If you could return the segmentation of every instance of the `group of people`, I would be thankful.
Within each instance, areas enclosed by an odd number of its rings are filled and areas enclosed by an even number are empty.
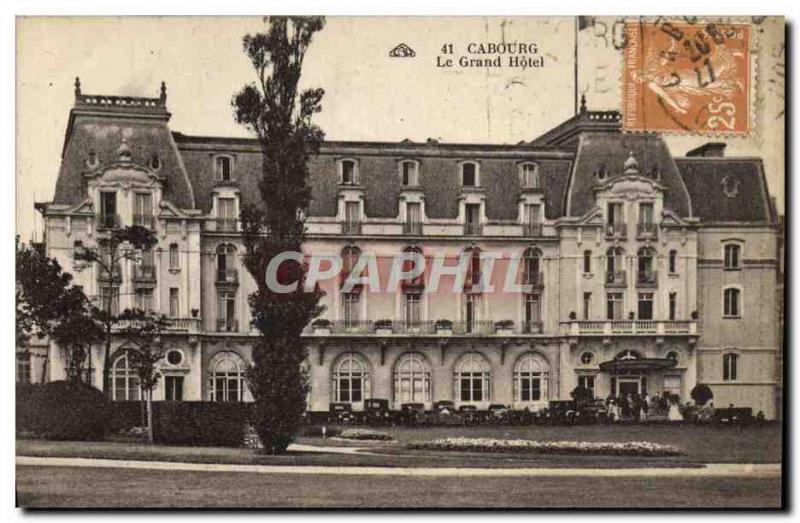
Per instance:
[[[668,420],[674,422],[683,421],[683,416],[681,412],[679,399],[666,391],[661,394],[657,393],[651,397],[647,392],[640,394],[631,393],[617,396],[611,395],[606,399],[606,412],[611,419],[616,422],[625,419],[634,419],[638,422],[647,422],[651,415],[665,415]]]

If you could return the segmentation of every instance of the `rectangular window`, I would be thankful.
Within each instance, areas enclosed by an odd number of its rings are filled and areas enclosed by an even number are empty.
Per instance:
[[[225,231],[232,231],[236,229],[235,198],[217,198],[217,218],[218,230]]]
[[[172,270],[176,270],[180,268],[179,252],[179,248],[177,244],[173,243],[169,245],[169,268]]]
[[[104,285],[100,287],[100,292],[99,296],[100,300],[100,308],[110,315],[115,316],[119,315],[119,288],[115,286],[110,286]]]
[[[473,187],[477,186],[476,167],[474,163],[463,163],[462,166],[462,185],[466,187]]]
[[[583,312],[582,316],[584,320],[588,320],[590,316],[591,292],[583,292]]]
[[[675,320],[677,315],[677,293],[673,292],[669,294],[669,320]]]
[[[638,319],[643,320],[653,320],[653,293],[639,293],[638,300]]]
[[[663,389],[664,391],[674,395],[680,395],[681,389],[681,376],[677,375],[672,375],[668,376],[664,376],[663,381]]]
[[[654,208],[652,203],[641,203],[639,207],[639,223],[646,227],[654,223]]]
[[[465,328],[468,333],[476,332],[478,326],[479,314],[480,296],[476,294],[465,294],[465,308],[464,312]]]
[[[152,207],[152,194],[148,193],[138,193],[134,193],[134,225],[150,228],[152,227],[153,208]]]
[[[136,289],[135,294],[135,307],[143,311],[149,311],[153,309],[153,305],[152,301],[153,293],[152,289]]]
[[[415,327],[419,326],[421,319],[421,295],[416,293],[405,293],[405,321],[408,327]]]
[[[184,376],[165,376],[166,401],[183,401],[183,390]]]
[[[541,302],[539,294],[525,294],[524,301],[524,307],[525,333],[535,333],[540,331],[541,323]]]
[[[609,320],[622,320],[622,293],[607,293],[607,311],[606,318]]]
[[[730,244],[724,247],[724,267],[727,269],[735,269],[739,268],[740,264],[740,245]]]
[[[179,304],[179,289],[174,287],[169,289],[169,313],[170,317],[175,318],[180,317]]]
[[[591,375],[580,375],[578,378],[578,386],[584,388],[589,389],[594,397],[595,385],[595,376]]]
[[[527,188],[538,188],[540,185],[538,165],[534,164],[524,164],[522,167],[523,182],[523,186]]]
[[[345,233],[360,233],[360,202],[345,202]]]
[[[360,318],[359,303],[359,293],[352,292],[343,294],[342,309],[342,317],[345,327],[355,327]]]
[[[218,327],[218,331],[234,331],[238,330],[235,311],[235,293],[226,291],[218,293],[218,311],[217,309]]]
[[[410,161],[406,161],[401,164],[402,176],[402,184],[405,186],[413,186],[417,185],[417,164]]]
[[[350,160],[346,160],[341,162],[342,176],[342,183],[348,185],[356,185],[355,162]]]
[[[480,234],[480,204],[465,204],[465,234],[474,235]]]
[[[737,317],[740,315],[739,306],[739,299],[740,291],[735,288],[729,288],[724,290],[724,316],[729,317]]]
[[[100,193],[100,210],[101,214],[100,219],[100,226],[108,228],[117,226],[117,205],[116,192],[112,191],[104,191]]]
[[[419,234],[422,232],[421,227],[422,223],[421,214],[421,203],[406,203],[406,225],[408,233]]]
[[[542,209],[540,204],[525,204],[523,208],[523,214],[525,233],[526,236],[540,236],[542,233]]]
[[[222,156],[216,157],[216,175],[218,180],[228,181],[232,180],[232,163],[230,157]]]

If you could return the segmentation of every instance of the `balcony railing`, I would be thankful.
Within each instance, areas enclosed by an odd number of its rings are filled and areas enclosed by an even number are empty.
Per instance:
[[[652,222],[643,222],[637,224],[637,237],[653,237],[657,236],[658,229],[656,224]]]
[[[405,222],[403,225],[403,233],[411,235],[422,235],[422,222]]]
[[[346,221],[342,223],[342,234],[361,234],[361,222],[355,221]]]
[[[165,330],[173,332],[200,332],[202,325],[202,319],[195,317],[175,317],[166,319],[168,323]],[[144,322],[136,320],[119,320],[113,324],[112,328],[116,330],[124,330],[133,327],[138,327],[144,324]]]
[[[626,286],[626,271],[606,271],[605,283],[609,286]]]
[[[638,271],[637,276],[637,286],[657,286],[657,271]]]
[[[154,229],[154,217],[149,214],[133,214],[133,225],[140,226],[149,229]]]
[[[698,322],[693,320],[610,320],[606,321],[576,321],[562,322],[562,326],[566,327],[566,334],[573,336],[600,336],[623,335],[677,335],[694,336],[698,335]]]
[[[238,332],[238,320],[229,318],[218,318],[216,324],[216,330],[219,332]]]
[[[478,236],[482,235],[482,224],[478,223],[472,223],[468,222],[464,224],[464,236]]]
[[[97,229],[114,229],[121,228],[122,224],[120,215],[116,214],[99,214],[97,217]]]
[[[138,282],[151,282],[156,280],[155,266],[151,265],[137,265],[139,266],[134,266],[133,279]]]
[[[541,223],[527,223],[523,225],[523,231],[524,236],[529,237],[537,237],[542,236],[543,227]]]
[[[498,330],[495,325],[496,320],[477,320],[470,322],[453,322],[450,328],[437,329],[436,321],[423,320],[417,321],[393,321],[391,326],[383,324],[373,320],[339,320],[330,321],[324,325],[310,325],[303,331],[307,334],[319,333],[342,334],[384,335],[388,331],[393,335],[435,335],[439,330],[450,331],[454,335],[460,336],[500,334],[504,329]],[[538,321],[531,321],[510,327],[516,334],[538,334],[542,332],[542,323]]]
[[[607,224],[605,228],[606,230],[606,237],[621,238],[625,238],[627,235],[627,224],[623,222],[621,223]]]
[[[237,230],[237,226],[238,220],[231,218],[218,218],[215,220],[216,226],[216,231],[223,232],[233,232]]]
[[[229,284],[238,284],[238,269],[217,269],[216,274],[216,283]]]

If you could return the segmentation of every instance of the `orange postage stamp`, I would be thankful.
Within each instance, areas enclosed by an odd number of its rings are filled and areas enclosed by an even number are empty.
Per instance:
[[[654,23],[642,21],[626,24],[623,75],[623,129],[631,131],[651,131],[708,134],[748,134],[751,129],[751,97],[750,26],[745,24],[683,23],[660,20]]]

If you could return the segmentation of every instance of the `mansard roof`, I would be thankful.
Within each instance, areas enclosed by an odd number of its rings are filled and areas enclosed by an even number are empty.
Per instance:
[[[641,175],[654,177],[665,190],[665,208],[681,217],[698,217],[704,222],[771,222],[775,220],[760,160],[751,158],[725,158],[719,145],[707,148],[715,156],[693,156],[674,159],[661,135],[649,133],[622,133],[618,111],[588,111],[583,104],[579,113],[534,140],[513,145],[499,144],[452,144],[430,139],[424,142],[325,141],[318,154],[310,158],[311,216],[335,217],[340,186],[337,161],[347,157],[358,161],[359,181],[364,191],[366,216],[374,218],[397,218],[401,191],[398,162],[409,158],[419,162],[419,189],[424,193],[427,217],[438,219],[457,218],[461,193],[459,162],[478,161],[481,190],[485,196],[487,219],[494,221],[517,219],[520,197],[519,162],[534,161],[538,164],[546,219],[584,216],[595,206],[594,189],[605,181],[624,172],[626,160],[633,154]],[[169,131],[165,86],[159,98],[142,98],[83,95],[76,84],[76,102],[70,113],[54,200],[55,205],[78,205],[86,199],[85,174],[116,161],[122,142],[130,149],[130,163],[147,166],[156,154],[160,164],[157,171],[163,185],[164,198],[179,209],[210,213],[215,186],[214,155],[227,154],[234,158],[235,182],[245,203],[259,203],[258,179],[261,173],[261,149],[255,139],[191,136]],[[98,158],[94,166],[88,163],[91,152]]]

